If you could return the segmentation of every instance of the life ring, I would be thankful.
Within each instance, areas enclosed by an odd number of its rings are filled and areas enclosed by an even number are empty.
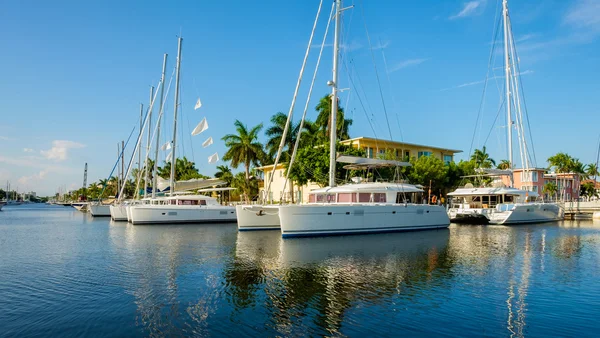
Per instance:
[[[435,194],[432,198],[432,203],[435,204],[437,203],[437,197]]]

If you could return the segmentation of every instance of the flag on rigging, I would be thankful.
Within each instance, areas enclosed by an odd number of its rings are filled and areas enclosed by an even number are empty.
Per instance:
[[[209,137],[207,140],[202,143],[203,148],[205,148],[213,144],[213,140],[212,137]]]
[[[202,105],[200,98],[198,98],[197,102],[194,108],[194,110],[195,110],[199,109]]]
[[[161,150],[165,151],[166,150],[171,149],[171,142],[169,142],[165,143],[162,147],[161,145]]]
[[[219,159],[218,153],[214,153],[214,154],[208,157],[208,163],[211,164],[212,164],[216,163]]]
[[[195,128],[192,132],[191,135],[194,136],[199,134],[208,129],[208,124],[206,120],[206,118],[204,118]]]
[[[172,151],[167,155],[166,160],[166,162],[170,162],[172,161],[172,157],[173,153]]]

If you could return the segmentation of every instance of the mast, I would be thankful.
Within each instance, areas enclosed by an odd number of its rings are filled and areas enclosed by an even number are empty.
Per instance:
[[[87,200],[87,177],[88,165],[86,161],[84,169],[83,187],[83,199],[86,200]]]
[[[332,102],[331,106],[330,129],[330,160],[329,183],[329,187],[335,187],[336,157],[336,148],[337,134],[336,136],[337,128],[336,121],[338,106],[337,98],[338,76],[339,46],[341,18],[341,11],[342,13],[341,4],[342,0],[336,0],[336,12],[335,19],[336,21],[335,26],[333,52],[333,79],[328,83],[332,88],[332,92],[331,96]]]
[[[513,169],[513,160],[512,137],[511,95],[510,90],[510,76],[511,74],[509,57],[508,26],[508,13],[507,0],[503,0],[502,4],[503,8],[504,47],[505,69],[505,77],[507,117],[507,122],[508,156],[509,163],[510,167],[509,169]],[[513,180],[511,175],[511,187]]]
[[[141,176],[141,152],[139,152],[138,155],[138,171],[136,179],[136,191],[137,189],[137,184],[139,184],[139,180]],[[139,128],[140,135],[143,131],[142,132],[143,125],[143,103],[140,103],[140,130]],[[139,196],[139,190],[135,192],[135,198],[136,200]]]
[[[165,75],[166,71],[167,59],[168,54],[165,53],[164,55],[162,71],[161,80],[161,87],[160,100],[159,113],[157,121],[156,141],[155,158],[152,179],[152,198],[155,198],[156,194],[155,192],[157,183],[157,177],[158,163],[160,132],[161,118],[163,118],[163,111],[164,93]]]
[[[124,152],[125,144],[124,140],[122,140],[121,145],[121,156],[120,154],[121,160],[121,187],[122,189],[125,185],[125,176],[124,157]],[[120,195],[119,198],[120,200]]]
[[[181,60],[182,39],[183,38],[179,37],[178,42],[178,50],[176,66],[176,76],[174,104],[174,120],[173,127],[172,150],[171,162],[170,185],[170,192],[172,195],[174,191],[175,177],[176,155],[176,147],[177,125],[177,113],[179,101],[180,68]]]
[[[147,196],[148,176],[149,172],[147,167],[148,165],[148,161],[151,143],[152,117],[152,113],[154,104],[153,100],[154,96],[154,88],[155,87],[151,86],[150,91],[150,103],[148,115],[148,130],[147,141],[146,154],[144,168],[144,198],[148,197]],[[139,153],[141,154],[141,150]]]
[[[120,192],[120,172],[119,174],[120,169],[118,163],[119,162],[121,157],[120,152],[120,145],[117,141],[117,151],[118,149],[117,156],[118,154],[116,166],[117,171],[116,175],[117,177],[116,182],[117,180],[117,194],[119,190]]]

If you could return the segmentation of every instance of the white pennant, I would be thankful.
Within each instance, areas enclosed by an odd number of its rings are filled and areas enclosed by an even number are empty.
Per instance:
[[[194,108],[194,110],[195,110],[199,109],[202,105],[200,98],[198,98],[197,102]]]
[[[214,154],[208,157],[208,163],[211,164],[216,163],[219,159],[218,153],[214,153]]]
[[[172,161],[172,157],[173,153],[172,151],[167,155],[166,162],[170,162]]]
[[[165,151],[166,150],[171,149],[171,142],[169,142],[165,143],[162,147],[161,145],[161,150]]]
[[[209,137],[207,140],[202,143],[203,148],[205,148],[213,144],[213,140],[212,137]]]
[[[192,134],[190,135],[194,136],[199,134],[203,132],[208,129],[208,124],[205,117],[195,128],[192,132]]]

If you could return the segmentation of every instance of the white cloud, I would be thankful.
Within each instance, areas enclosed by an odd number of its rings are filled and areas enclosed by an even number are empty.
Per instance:
[[[407,67],[414,66],[418,65],[430,59],[428,58],[421,58],[417,59],[410,59],[402,61],[390,68],[389,73],[394,72]]]
[[[71,149],[77,149],[85,147],[85,145],[73,141],[63,140],[56,140],[52,142],[53,146],[52,148],[46,151],[43,150],[39,152],[45,157],[52,160],[59,161],[65,161],[68,157],[68,151]]]
[[[600,32],[600,1],[596,0],[578,0],[567,12],[564,18],[564,22],[573,26],[592,30],[596,32]]]
[[[37,182],[41,181],[42,180],[46,177],[50,170],[51,169],[45,169],[35,174],[28,176],[23,176],[18,179],[18,183],[26,186],[30,187]]]
[[[33,149],[29,148],[23,148],[23,151],[29,153],[33,153],[34,151]]]
[[[455,15],[449,17],[450,20],[452,20],[466,17],[481,14],[481,10],[480,12],[479,9],[483,8],[483,4],[485,3],[485,0],[480,0],[476,1],[471,1],[464,3],[463,7],[461,11]]]

